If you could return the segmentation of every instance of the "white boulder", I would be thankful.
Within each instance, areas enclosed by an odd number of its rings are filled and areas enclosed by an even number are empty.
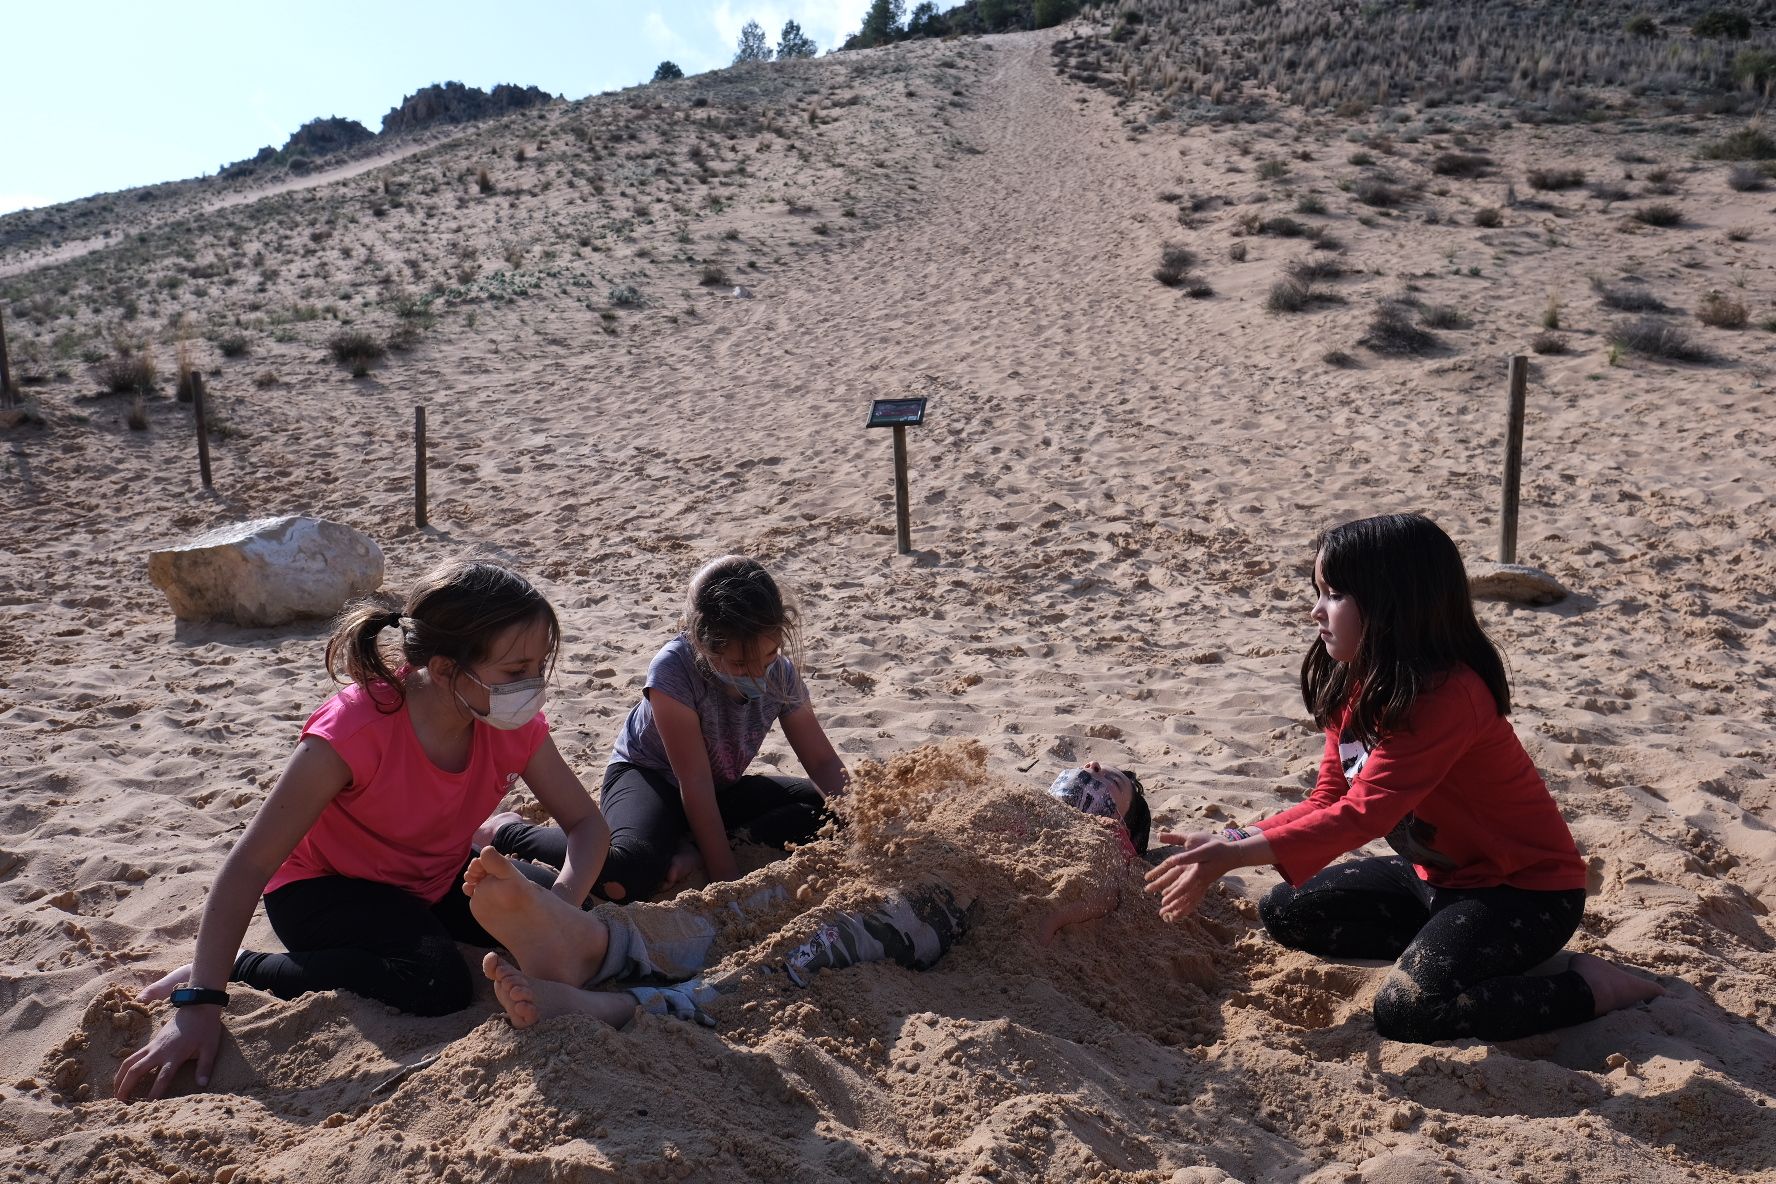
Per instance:
[[[230,621],[243,626],[271,626],[303,618],[332,616],[350,599],[376,590],[384,579],[384,553],[372,538],[348,526],[307,516],[285,516],[220,527],[173,547],[150,553],[149,580],[166,595],[178,619]]]
[[[1471,595],[1476,598],[1505,600],[1522,604],[1545,605],[1563,601],[1570,593],[1555,577],[1539,569],[1523,565],[1480,562],[1470,565],[1467,572]]]

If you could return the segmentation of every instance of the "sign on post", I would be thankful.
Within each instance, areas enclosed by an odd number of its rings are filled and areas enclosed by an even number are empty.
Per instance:
[[[867,428],[888,427],[893,428],[896,496],[897,550],[899,554],[910,554],[910,520],[908,502],[907,458],[905,428],[922,424],[927,401],[924,396],[873,400]]]

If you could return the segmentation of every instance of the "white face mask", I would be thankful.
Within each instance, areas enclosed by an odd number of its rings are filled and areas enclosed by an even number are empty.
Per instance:
[[[471,715],[492,727],[502,730],[515,730],[530,722],[541,710],[546,698],[546,680],[542,677],[491,686],[483,683],[465,669],[461,672],[488,692],[490,708],[486,713],[477,711],[457,694],[457,698]]]

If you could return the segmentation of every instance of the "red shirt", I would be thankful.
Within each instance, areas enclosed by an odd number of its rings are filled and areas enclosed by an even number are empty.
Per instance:
[[[392,715],[379,712],[366,691],[355,683],[337,693],[311,715],[301,734],[327,741],[351,769],[351,783],[328,804],[266,886],[267,893],[293,881],[334,875],[392,884],[435,904],[452,888],[468,857],[472,834],[513,785],[549,732],[543,715],[510,732],[474,721],[467,765],[460,773],[444,772],[427,757],[414,732],[406,703]]]
[[[1399,853],[1412,861],[1420,877],[1439,887],[1470,888],[1504,885],[1531,890],[1567,890],[1586,886],[1586,869],[1559,810],[1508,720],[1500,714],[1484,681],[1467,666],[1458,666],[1414,704],[1406,725],[1386,735],[1372,750],[1344,732],[1350,713],[1348,706],[1328,729],[1316,787],[1306,800],[1258,824],[1273,849],[1277,868],[1291,884],[1300,884],[1341,855],[1385,835]]]

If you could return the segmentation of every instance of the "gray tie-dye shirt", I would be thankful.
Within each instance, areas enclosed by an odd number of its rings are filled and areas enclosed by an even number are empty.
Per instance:
[[[615,743],[609,763],[626,763],[663,772],[676,784],[654,714],[650,696],[659,692],[693,709],[698,715],[715,787],[720,790],[741,777],[757,755],[772,725],[807,702],[807,688],[789,658],[781,655],[767,671],[766,680],[771,688],[759,701],[736,701],[727,689],[702,668],[689,641],[681,634],[662,648],[650,663],[642,700],[632,709]]]

